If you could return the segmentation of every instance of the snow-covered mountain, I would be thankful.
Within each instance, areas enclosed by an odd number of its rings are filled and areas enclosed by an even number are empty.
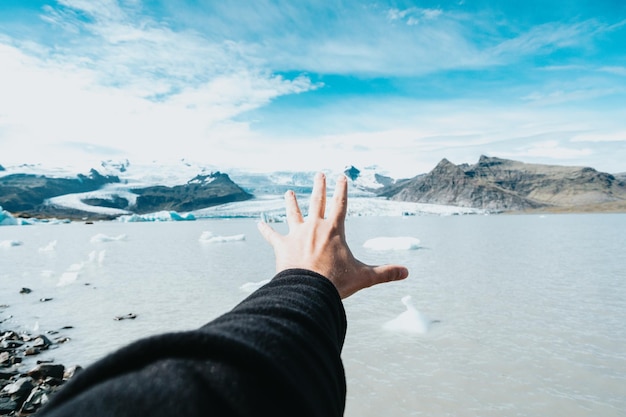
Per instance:
[[[234,170],[222,174],[215,166],[195,163],[185,160],[168,163],[135,164],[127,160],[108,160],[93,168],[88,175],[78,173],[71,167],[47,167],[35,165],[3,166],[0,173],[0,223],[11,224],[33,221],[15,218],[69,218],[73,220],[88,220],[115,219],[127,221],[186,220],[207,217],[256,217],[263,213],[270,220],[280,220],[284,214],[283,194],[289,189],[299,194],[301,207],[306,211],[315,172],[281,171],[264,173]],[[343,174],[349,177],[349,215],[409,215],[423,213],[449,214],[474,213],[473,209],[461,209],[425,204],[391,202],[376,196],[375,192],[385,186],[393,184],[394,180],[377,167],[358,168],[349,165],[342,171],[325,170],[329,192],[334,189],[336,179]]]

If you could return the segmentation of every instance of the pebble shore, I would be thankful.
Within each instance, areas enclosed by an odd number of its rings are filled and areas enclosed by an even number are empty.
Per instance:
[[[70,326],[57,330],[52,330],[32,333],[10,328],[4,324],[5,319],[0,319],[0,416],[29,416],[35,414],[61,386],[74,376],[82,367],[75,365],[68,367],[50,360],[35,360],[36,356],[47,350],[57,348],[71,340],[62,333],[72,328]],[[0,306],[1,312],[9,306]]]

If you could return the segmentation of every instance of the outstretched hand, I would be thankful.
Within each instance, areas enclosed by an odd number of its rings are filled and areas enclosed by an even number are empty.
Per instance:
[[[322,173],[318,173],[315,178],[310,203],[308,217],[304,219],[293,191],[289,191],[285,194],[286,206],[286,214],[289,231],[286,235],[281,235],[264,222],[260,222],[258,226],[261,233],[274,249],[277,272],[292,268],[299,268],[311,270],[328,278],[336,287],[342,299],[347,297],[362,289],[381,283],[405,279],[408,275],[408,269],[399,265],[366,265],[355,258],[348,247],[345,237],[345,219],[347,211],[347,180],[344,175],[338,178],[333,198],[333,203],[329,216],[325,218],[326,202],[326,176]]]

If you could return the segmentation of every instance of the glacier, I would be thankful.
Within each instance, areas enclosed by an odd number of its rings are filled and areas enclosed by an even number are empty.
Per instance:
[[[185,213],[173,211],[161,211],[153,213],[135,214],[123,208],[105,207],[87,204],[82,201],[101,200],[105,201],[126,200],[129,207],[135,204],[138,196],[131,190],[156,185],[173,186],[187,183],[192,178],[219,170],[213,166],[182,160],[171,163],[131,164],[128,160],[116,161],[102,161],[98,171],[105,175],[112,175],[120,177],[120,183],[108,184],[99,190],[58,196],[47,200],[45,204],[55,205],[91,213],[110,216],[121,222],[140,222],[185,221],[218,218],[257,218],[261,216],[269,222],[281,222],[285,220],[284,192],[290,189],[296,192],[301,209],[306,216],[313,179],[316,172],[281,172],[255,173],[233,170],[228,173],[231,179],[246,191],[256,195],[252,200],[223,204]],[[365,167],[355,180],[349,181],[349,198],[347,216],[393,216],[489,214],[483,210],[470,208],[429,204],[391,201],[367,191],[380,186],[376,177],[379,171],[377,167]],[[70,177],[76,175],[76,167],[49,168],[39,165],[22,165],[4,168],[0,176],[20,173],[42,175],[50,177]],[[14,225],[70,223],[68,219],[24,219],[15,217],[0,207],[0,226]],[[343,173],[323,170],[327,176],[328,193],[332,193],[337,177]]]

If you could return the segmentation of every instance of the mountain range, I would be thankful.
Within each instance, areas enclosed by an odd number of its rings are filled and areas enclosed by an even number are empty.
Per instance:
[[[112,219],[124,215],[141,215],[160,211],[191,212],[211,207],[280,195],[290,188],[300,194],[310,194],[314,172],[287,172],[257,173],[238,171],[223,173],[211,167],[199,166],[184,161],[178,166],[137,167],[126,161],[104,161],[98,169],[91,169],[88,174],[43,171],[34,166],[27,165],[5,168],[0,165],[0,208],[16,217],[48,218],[53,217],[86,220]],[[444,159],[430,172],[406,179],[393,179],[375,167],[358,168],[350,165],[342,172],[350,179],[350,193],[352,197],[367,197],[396,202],[409,202],[470,208],[491,212],[515,212],[532,210],[549,211],[626,211],[626,174],[613,174],[598,172],[594,168],[533,164],[482,155],[476,164],[456,164]],[[331,188],[335,175],[327,171]]]
[[[377,194],[398,201],[408,201],[479,208],[499,212],[534,210],[553,211],[626,211],[626,176],[622,174],[614,175],[597,171],[593,168],[537,164],[531,164],[493,157],[481,156],[476,164],[471,165],[467,164],[456,165],[444,158],[429,174],[420,175],[408,180],[400,181],[382,190]]]

